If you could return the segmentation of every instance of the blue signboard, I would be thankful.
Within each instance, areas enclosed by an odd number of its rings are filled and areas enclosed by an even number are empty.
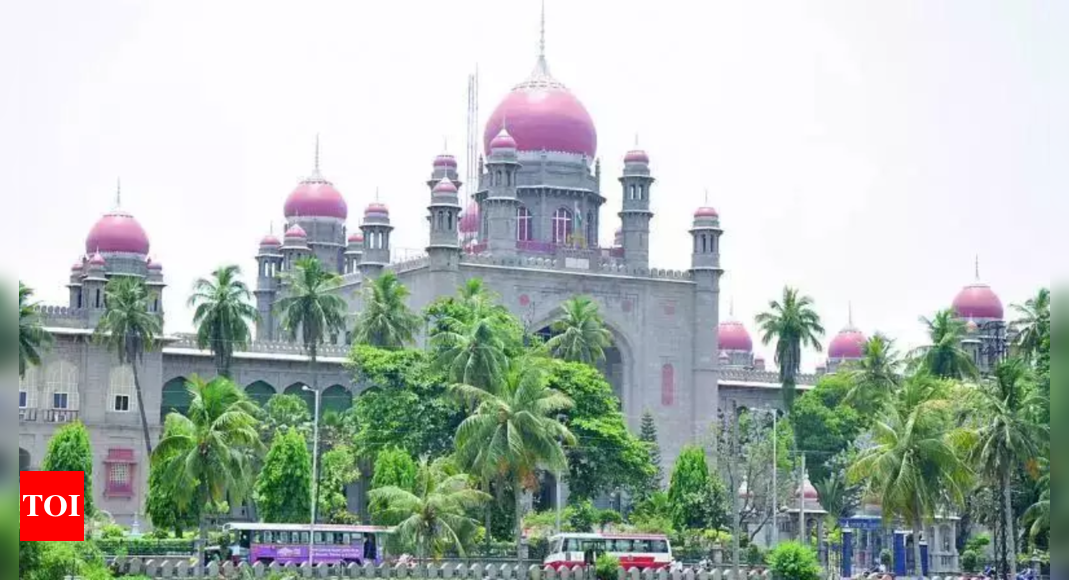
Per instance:
[[[842,560],[841,573],[843,578],[852,578],[854,531],[847,529],[843,529],[842,534]]]

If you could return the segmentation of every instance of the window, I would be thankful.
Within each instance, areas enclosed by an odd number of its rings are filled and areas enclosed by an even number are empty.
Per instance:
[[[101,306],[101,291],[100,289],[96,289],[95,294],[95,308],[100,308]]]
[[[636,197],[635,192],[636,194],[635,189],[636,189],[634,184],[629,185],[629,199],[633,201]]]
[[[78,410],[77,368],[71,363],[64,361],[58,361],[49,367],[46,385],[48,395],[46,400],[50,401],[53,409],[63,409]]]
[[[553,223],[553,242],[557,244],[566,244],[572,235],[573,220],[571,211],[565,208],[560,208],[555,211],[552,219]]]
[[[454,217],[452,211],[448,211],[446,214],[447,223],[447,227],[448,231],[452,231],[454,228]]]
[[[21,390],[19,392],[19,408],[24,409],[28,407],[28,392]]]
[[[108,399],[110,406],[110,411],[117,412],[129,412],[132,406],[131,401],[135,389],[134,384],[134,380],[132,367],[128,365],[113,368],[110,375],[109,394]]]
[[[661,394],[663,406],[672,406],[674,403],[674,367],[670,364],[664,364],[662,368],[662,376],[661,383],[662,392]]]
[[[128,412],[130,409],[130,400],[129,396],[123,395],[117,395],[114,401],[114,411],[119,412]]]
[[[19,408],[24,409],[36,406],[37,395],[40,376],[39,371],[37,367],[30,366],[20,380],[19,387]]]
[[[105,462],[106,468],[105,495],[110,496],[130,497],[133,491],[134,453],[132,449],[113,448],[109,449]]]
[[[530,241],[532,238],[532,223],[533,219],[530,210],[524,206],[520,206],[517,211],[517,241]]]

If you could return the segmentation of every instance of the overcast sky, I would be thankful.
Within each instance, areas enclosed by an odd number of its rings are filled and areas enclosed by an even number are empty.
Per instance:
[[[724,312],[733,297],[736,315],[753,330],[753,316],[788,283],[813,296],[831,334],[845,325],[850,300],[858,327],[896,335],[905,349],[923,340],[917,317],[945,306],[973,276],[974,255],[980,255],[981,274],[1008,303],[1022,301],[1051,280],[1056,256],[1064,256],[1069,170],[1069,83],[1067,73],[1069,3],[984,0],[878,2],[840,1],[638,1],[547,0],[547,55],[552,72],[581,98],[597,124],[606,205],[600,235],[607,245],[617,224],[622,156],[639,134],[656,177],[651,264],[681,270],[689,265],[688,225],[707,188],[723,224]],[[417,250],[425,245],[426,178],[444,139],[454,154],[464,153],[467,75],[479,66],[481,121],[535,63],[539,0],[434,2],[66,1],[8,2],[0,19],[0,160],[0,189],[18,238],[7,245],[14,272],[46,301],[65,303],[68,268],[81,254],[90,225],[113,205],[116,177],[123,179],[123,204],[145,226],[168,283],[168,330],[187,330],[191,325],[184,302],[193,280],[221,264],[238,262],[250,273],[258,241],[273,221],[278,232],[284,198],[312,167],[314,135],[322,134],[322,169],[349,201],[352,228],[377,188],[392,210],[396,247]]]

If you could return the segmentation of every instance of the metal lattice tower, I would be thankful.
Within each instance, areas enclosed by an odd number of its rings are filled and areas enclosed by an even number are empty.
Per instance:
[[[479,81],[477,65],[475,72],[468,77],[467,128],[467,136],[465,166],[465,181],[464,196],[462,207],[466,208],[472,198],[472,191],[477,187],[478,175],[478,154],[479,148],[478,121],[478,87]]]

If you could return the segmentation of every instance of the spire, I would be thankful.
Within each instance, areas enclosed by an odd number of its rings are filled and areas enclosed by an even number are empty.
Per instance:
[[[707,208],[709,204],[709,192],[707,186],[704,190],[704,204]]]
[[[734,299],[735,298],[731,297],[729,305],[729,317],[734,320]]]
[[[315,140],[314,166],[314,170],[317,175],[320,171],[320,136],[317,132]]]
[[[442,148],[443,153],[448,153],[448,138],[447,136],[443,136],[443,150]]]
[[[636,131],[634,141],[634,148],[637,149],[639,148],[639,135]]]
[[[979,259],[978,254],[975,255],[974,270],[975,279],[978,283],[980,280]]]
[[[121,207],[121,178],[117,178],[116,193],[115,207],[117,209]]]
[[[854,328],[853,316],[852,305],[852,301],[848,301],[848,328]]]
[[[376,186],[375,191],[375,201],[378,202],[380,201],[379,194],[379,186]]]
[[[545,5],[545,0],[542,0],[541,5],[540,31],[539,48],[539,62],[543,65],[543,69],[545,69]]]

